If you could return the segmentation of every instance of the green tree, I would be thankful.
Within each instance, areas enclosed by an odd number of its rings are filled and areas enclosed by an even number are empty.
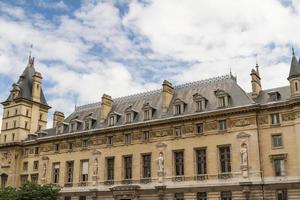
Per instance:
[[[51,185],[41,185],[30,183],[25,183],[27,184],[23,184],[20,188],[16,189],[9,187],[0,190],[0,200],[57,200],[59,196],[60,187],[59,189],[58,187]]]

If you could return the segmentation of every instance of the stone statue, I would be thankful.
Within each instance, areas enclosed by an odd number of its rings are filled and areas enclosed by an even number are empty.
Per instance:
[[[158,161],[157,159],[158,163],[158,172],[163,172],[164,170],[164,159],[163,154],[161,151],[159,154]]]
[[[244,142],[241,146],[240,152],[241,156],[241,165],[244,166],[248,165],[248,151],[247,146]]]
[[[98,175],[98,159],[96,158],[95,157],[94,162],[93,175],[96,176]]]
[[[45,178],[46,177],[47,169],[47,164],[45,162],[43,165],[43,172],[42,177]]]

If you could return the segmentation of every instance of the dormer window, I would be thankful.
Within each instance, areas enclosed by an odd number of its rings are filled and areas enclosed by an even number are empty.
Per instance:
[[[130,123],[134,122],[134,121],[136,117],[138,112],[133,109],[132,106],[130,106],[125,110],[126,118],[126,120],[125,118],[126,123]]]
[[[201,95],[197,93],[193,95],[193,97],[196,107],[196,111],[199,112],[200,112],[206,109],[207,99],[205,98]]]
[[[69,124],[65,122],[60,122],[62,123],[57,124],[57,131],[56,129],[57,133],[58,134],[64,133],[65,129],[66,131],[67,129],[69,125]]]
[[[143,119],[146,120],[151,120],[156,109],[149,104],[151,103],[145,103],[143,106],[142,111],[143,109]]]
[[[268,93],[270,101],[271,100],[272,101],[276,101],[280,100],[280,93],[277,91],[273,91]]]
[[[109,126],[113,126],[117,124],[118,121],[121,116],[122,115],[115,112],[113,112],[109,115],[108,120],[108,124]]]
[[[77,131],[82,123],[82,121],[78,120],[78,117],[76,117],[72,120],[71,121],[70,126],[70,130],[68,131],[73,132]]]
[[[173,111],[174,115],[180,115],[184,113],[185,105],[186,105],[185,102],[181,101],[183,100],[177,99],[176,99],[174,103],[174,107]]]
[[[92,128],[93,126],[96,121],[96,119],[92,117],[92,113],[90,113],[86,118],[84,124],[84,129],[87,130],[93,129]]]
[[[229,106],[229,102],[230,98],[229,94],[224,91],[225,90],[219,90],[219,89],[215,91],[215,94],[217,98],[218,103],[218,107],[221,108],[225,108]]]

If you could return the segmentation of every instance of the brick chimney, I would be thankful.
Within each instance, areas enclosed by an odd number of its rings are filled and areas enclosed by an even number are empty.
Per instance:
[[[173,89],[172,83],[168,82],[170,81],[164,80],[163,85],[162,83],[163,88],[162,95],[163,95],[163,99],[162,108],[163,112],[167,112],[169,108],[170,103],[173,97],[174,87]]]

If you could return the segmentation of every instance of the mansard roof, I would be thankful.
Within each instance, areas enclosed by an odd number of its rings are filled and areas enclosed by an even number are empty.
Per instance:
[[[29,57],[29,61],[28,64],[23,72],[19,78],[19,80],[13,85],[19,87],[20,91],[17,97],[14,98],[21,98],[26,99],[31,101],[33,100],[32,96],[32,92],[33,76],[36,71],[35,72],[34,63],[34,58]],[[41,96],[40,103],[44,105],[48,106],[47,102],[42,89],[41,90]],[[10,94],[5,102],[2,103],[5,103],[10,101],[13,99],[13,95],[11,92]]]
[[[154,120],[163,119],[171,117],[174,117],[173,110],[173,106],[176,99],[180,99],[186,103],[185,110],[182,116],[195,113],[194,105],[194,99],[193,95],[197,93],[201,94],[207,101],[207,107],[205,111],[219,110],[216,96],[215,95],[215,91],[219,89],[225,91],[231,98],[231,107],[238,107],[250,105],[255,103],[237,83],[236,78],[231,75],[232,74],[223,76],[174,86],[174,94],[167,113],[162,113],[162,104],[163,98],[161,89],[113,99],[112,112],[123,114],[116,125],[125,125],[125,111],[130,105],[138,114],[133,123],[143,122],[142,114],[144,105],[148,103],[156,109],[152,118]],[[79,120],[83,120],[87,115],[90,115],[98,121],[93,125],[92,129],[108,128],[108,122],[100,123],[100,110],[101,102],[90,104],[77,107],[73,113],[64,120],[68,123],[77,115]],[[50,133],[45,138],[57,133],[53,129],[46,130]],[[83,131],[82,129],[77,131]],[[68,134],[67,132],[62,134]]]
[[[270,100],[270,95],[268,95],[272,92],[278,92],[280,95],[280,100],[278,101],[284,101],[289,99],[291,95],[290,86],[285,86],[281,87],[275,88],[264,90],[262,90],[256,99],[256,102],[260,104],[266,104],[274,101]]]

